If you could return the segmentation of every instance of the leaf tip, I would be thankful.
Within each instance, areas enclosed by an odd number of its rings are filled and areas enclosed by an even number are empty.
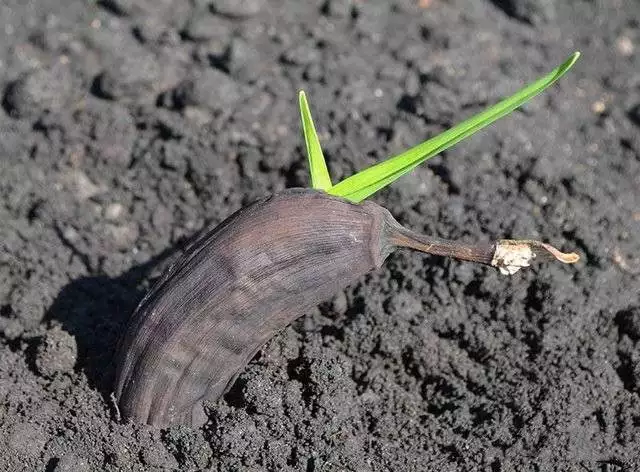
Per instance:
[[[560,76],[567,72],[577,61],[580,57],[581,56],[581,52],[579,51],[575,51],[575,52],[571,54],[567,60],[558,68],[559,73],[559,77]]]

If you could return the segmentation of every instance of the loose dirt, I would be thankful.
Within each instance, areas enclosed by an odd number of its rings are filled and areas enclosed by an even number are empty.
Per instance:
[[[533,0],[522,1],[172,0],[37,1],[3,0],[0,12],[0,471],[169,470],[260,471],[640,471],[640,7],[637,1]],[[257,198],[288,187],[309,185],[295,94],[302,88],[307,92],[334,180],[411,146],[484,108],[555,67],[575,49],[584,54],[573,70],[552,89],[507,118],[424,165],[374,198],[408,227],[443,237],[482,241],[506,236],[538,238],[583,255],[577,266],[546,265],[508,278],[496,271],[409,252],[395,253],[382,268],[302,318],[265,345],[223,400],[211,406],[210,421],[202,431],[178,427],[162,431],[119,422],[110,395],[113,385],[112,355],[125,322],[151,282],[194,234]]]

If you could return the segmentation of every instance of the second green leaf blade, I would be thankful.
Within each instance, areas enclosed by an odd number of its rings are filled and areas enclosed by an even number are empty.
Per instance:
[[[299,103],[304,136],[306,145],[312,184],[312,188],[320,190],[328,191],[332,186],[331,180],[315,128],[307,100],[304,91],[299,91]]]
[[[328,193],[345,198],[354,202],[360,202],[405,174],[409,172],[429,158],[438,154],[511,112],[550,86],[570,69],[580,56],[580,52],[575,52],[561,65],[548,74],[522,89],[513,95],[507,98],[435,137],[428,140],[401,154],[361,171],[354,175],[343,180],[327,190]]]

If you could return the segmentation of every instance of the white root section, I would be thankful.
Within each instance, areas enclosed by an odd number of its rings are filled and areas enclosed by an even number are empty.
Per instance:
[[[502,274],[509,275],[513,275],[522,268],[530,266],[532,261],[537,258],[544,260],[549,258],[557,260],[561,262],[571,264],[576,262],[580,259],[577,253],[563,253],[552,246],[535,240],[499,240],[496,245],[496,249],[492,260],[491,265],[499,269]]]

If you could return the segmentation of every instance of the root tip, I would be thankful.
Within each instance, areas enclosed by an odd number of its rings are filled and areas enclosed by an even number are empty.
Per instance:
[[[508,275],[512,275],[524,267],[529,267],[534,259],[554,259],[563,263],[570,264],[576,263],[580,258],[578,254],[574,253],[564,253],[552,246],[548,244],[533,240],[499,240],[491,264],[491,265],[499,269],[501,273]]]

